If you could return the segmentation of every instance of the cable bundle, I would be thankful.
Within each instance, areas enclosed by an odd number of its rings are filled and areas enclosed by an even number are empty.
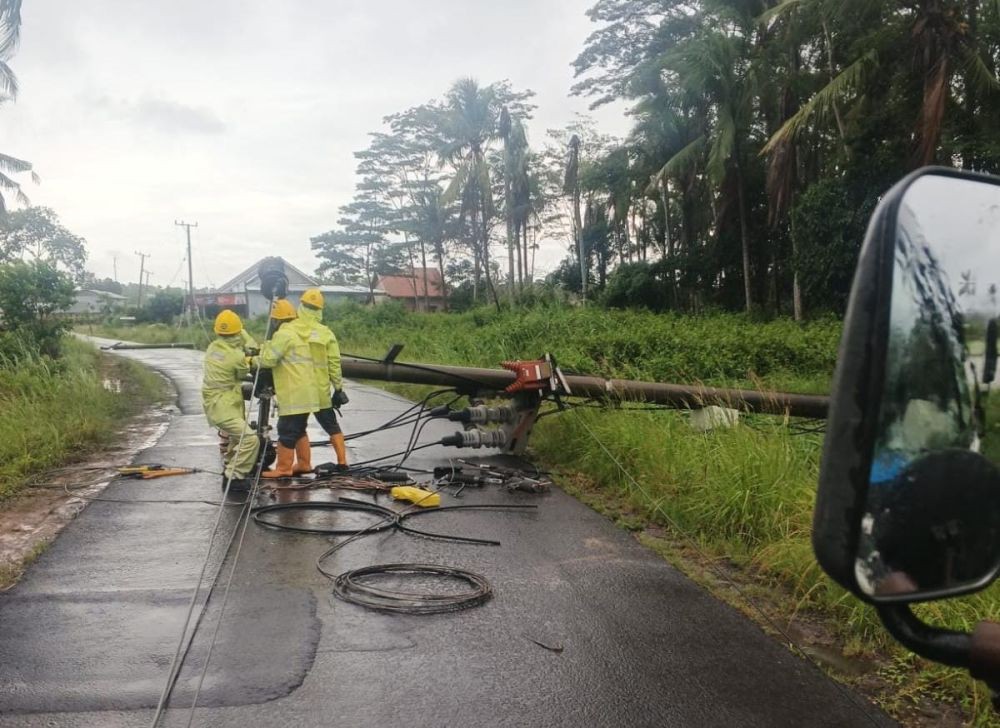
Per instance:
[[[401,563],[369,566],[344,572],[334,579],[333,594],[344,601],[375,610],[387,612],[424,615],[458,611],[483,604],[492,597],[492,589],[486,578],[476,573],[452,567],[428,564]],[[373,578],[383,577],[387,575],[428,576],[461,581],[469,584],[471,588],[465,592],[446,594],[422,593],[377,587],[370,582]]]

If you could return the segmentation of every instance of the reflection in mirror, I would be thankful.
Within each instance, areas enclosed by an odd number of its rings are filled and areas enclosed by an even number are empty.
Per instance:
[[[1000,282],[1000,186],[966,179],[929,175],[917,179],[903,195],[896,228],[886,370],[867,499],[855,569],[859,586],[868,596],[920,598],[968,590],[989,582],[997,568],[1000,527],[1000,474],[995,463],[1000,459],[1000,394],[989,396],[996,369],[998,294]]]

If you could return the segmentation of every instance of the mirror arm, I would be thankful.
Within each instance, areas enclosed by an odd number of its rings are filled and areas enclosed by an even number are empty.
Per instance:
[[[955,667],[970,668],[973,662],[972,657],[974,641],[971,634],[933,627],[922,622],[906,604],[894,604],[876,606],[880,618],[885,627],[896,640],[915,653],[932,661]],[[996,644],[1000,645],[1000,639]]]

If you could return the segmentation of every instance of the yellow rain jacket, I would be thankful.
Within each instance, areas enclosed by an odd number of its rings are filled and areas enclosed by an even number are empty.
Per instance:
[[[245,349],[257,344],[245,331],[241,336],[219,337],[208,345],[204,360],[202,396],[204,410],[210,425],[228,434],[228,443],[224,457],[226,478],[246,478],[253,469],[258,454],[259,442],[257,434],[246,422],[242,389],[242,383],[249,370]]]
[[[241,387],[244,378],[249,370],[244,349],[244,338],[237,336],[219,337],[210,343],[205,353],[202,392],[203,406],[210,425],[219,428],[221,423],[236,417],[242,419],[244,415],[244,403]]]
[[[312,331],[310,324],[302,319],[294,319],[283,324],[269,341],[265,341],[257,360],[261,367],[272,369],[280,415],[306,414],[331,407],[329,393],[324,399],[319,396],[311,345]]]
[[[330,329],[322,323],[322,311],[299,305],[297,322],[308,325],[310,349],[313,362],[317,396],[326,403],[324,408],[330,406],[331,389],[342,389],[343,383],[339,345],[336,337]]]

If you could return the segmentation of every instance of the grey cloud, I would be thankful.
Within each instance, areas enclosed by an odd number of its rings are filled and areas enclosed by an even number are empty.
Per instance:
[[[132,118],[136,123],[171,133],[183,132],[207,134],[220,134],[226,130],[226,125],[212,110],[204,108],[189,106],[178,102],[160,99],[147,98],[139,101],[132,108]]]
[[[138,100],[118,99],[104,94],[90,97],[84,95],[80,96],[81,101],[92,108],[116,118],[128,121],[137,126],[169,134],[178,134],[189,133],[213,135],[223,133],[227,128],[225,123],[209,108],[192,106],[163,98],[145,97]]]

